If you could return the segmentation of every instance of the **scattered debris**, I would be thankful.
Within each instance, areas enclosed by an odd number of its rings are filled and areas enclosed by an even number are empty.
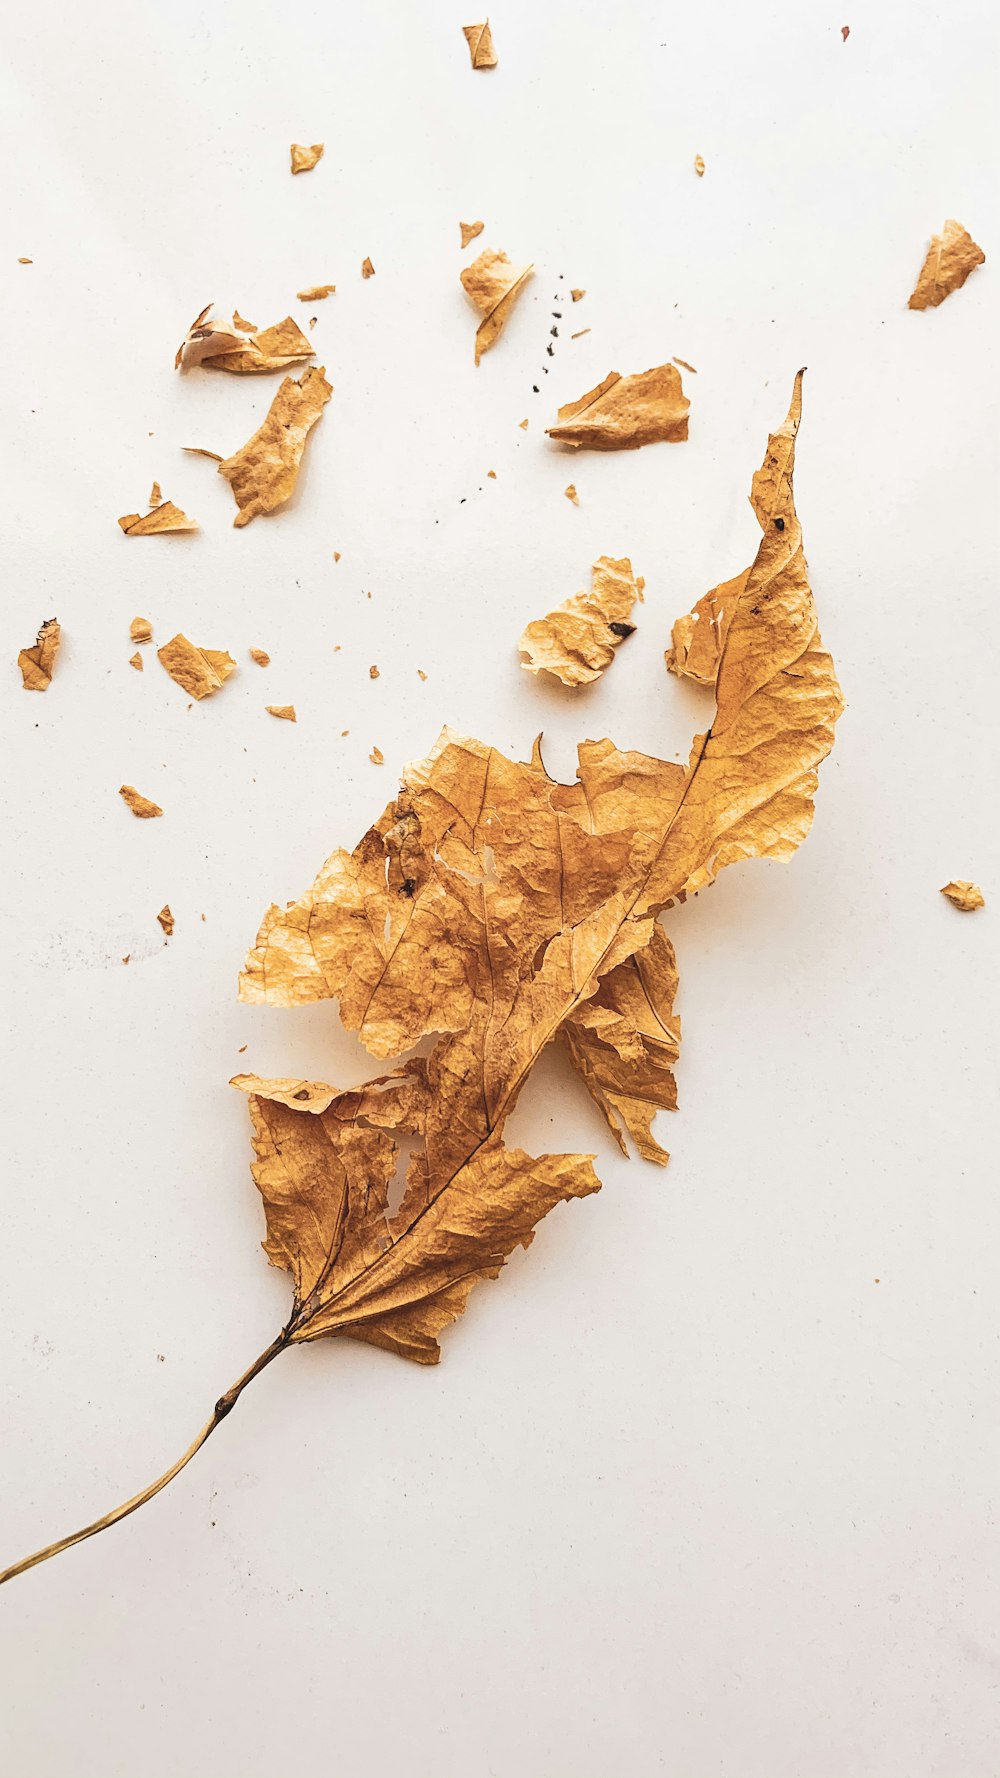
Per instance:
[[[325,300],[336,291],[336,284],[321,284],[319,285],[311,286],[297,292],[297,300],[304,301],[318,301]]]
[[[270,656],[265,650],[258,648],[250,648],[249,653],[251,659],[257,664],[262,667],[266,667],[270,665]]]
[[[163,810],[159,805],[140,794],[134,786],[124,784],[120,787],[119,794],[129,808],[137,818],[144,819],[159,817],[163,815]]]
[[[130,623],[130,640],[138,644],[146,644],[152,640],[153,630],[150,621],[137,615]]]
[[[461,27],[469,47],[472,69],[477,70],[492,68],[498,65],[488,18],[484,23],[465,26]]]
[[[265,707],[266,712],[279,719],[293,722],[297,722],[296,712],[293,705],[270,705]]]
[[[557,424],[546,431],[558,443],[599,450],[635,449],[655,441],[681,442],[688,438],[689,401],[684,397],[679,373],[671,363],[623,377],[615,370],[577,401],[559,408]]]
[[[171,501],[165,501],[145,515],[129,513],[119,518],[117,522],[125,536],[134,537],[178,533],[191,533],[200,530],[197,521],[191,519]]]
[[[579,497],[575,486],[572,482],[564,490],[564,496],[572,502],[575,506],[579,506]]]
[[[592,589],[573,596],[543,618],[526,625],[518,645],[525,671],[550,673],[570,688],[594,683],[609,666],[620,643],[634,633],[635,625],[628,621],[644,582],[633,577],[630,559],[602,557],[594,564]]]
[[[164,904],[163,908],[159,912],[156,917],[163,931],[168,938],[173,934],[175,923],[174,917],[168,904]]]
[[[157,650],[157,657],[171,678],[194,699],[199,700],[216,693],[236,669],[236,663],[228,652],[199,648],[179,633]]]
[[[233,524],[242,528],[258,515],[271,513],[285,503],[294,491],[306,442],[333,392],[322,367],[309,367],[298,380],[288,377],[283,381],[260,428],[240,450],[219,464],[218,472],[230,482],[239,510]]]
[[[362,262],[361,273],[363,279],[366,280],[375,275],[375,269],[370,258],[366,257]]]
[[[475,346],[475,364],[479,364],[482,355],[495,344],[517,300],[533,271],[533,266],[513,267],[505,253],[487,249],[460,274],[461,282],[470,300],[483,316],[476,333]]]
[[[463,250],[484,231],[484,221],[477,221],[472,223],[460,222],[461,240],[461,249]]]
[[[45,692],[51,683],[55,660],[61,642],[61,626],[55,618],[43,622],[37,633],[35,644],[18,652],[18,666],[22,674],[23,690]]]
[[[943,234],[933,237],[914,290],[908,301],[909,309],[920,310],[938,306],[952,293],[962,287],[972,271],[985,261],[985,254],[962,225],[952,218],[945,222]]]
[[[308,145],[292,144],[290,148],[291,166],[291,171],[293,175],[304,173],[314,168],[323,155],[325,145],[321,143]]]
[[[967,880],[952,880],[939,891],[960,911],[965,912],[977,911],[985,906],[985,898],[979,886]]]

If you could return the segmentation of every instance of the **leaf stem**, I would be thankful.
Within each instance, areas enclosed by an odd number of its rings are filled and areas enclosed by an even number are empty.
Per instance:
[[[183,1455],[157,1479],[139,1493],[115,1509],[80,1530],[49,1545],[0,1572],[0,1585],[54,1556],[115,1524],[142,1506],[167,1486],[194,1457],[224,1418],[230,1413],[243,1390],[291,1341],[291,1331],[287,1326],[271,1344],[217,1401],[211,1416]]]

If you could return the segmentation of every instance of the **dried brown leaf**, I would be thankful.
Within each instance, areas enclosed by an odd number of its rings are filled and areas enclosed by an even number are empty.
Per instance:
[[[475,361],[478,365],[483,354],[495,344],[511,312],[533,271],[533,266],[513,267],[505,253],[487,249],[460,273],[461,282],[468,297],[483,317],[477,330],[475,345]]]
[[[472,69],[477,70],[495,67],[498,59],[495,52],[489,23],[488,19],[482,24],[463,26],[463,32],[469,47]]]
[[[484,231],[484,222],[480,220],[470,223],[460,222],[461,240],[462,251]]]
[[[43,692],[47,690],[52,680],[55,660],[61,642],[61,626],[55,618],[44,621],[38,631],[35,644],[18,652],[18,666],[22,675],[23,689]]]
[[[143,796],[134,786],[124,784],[120,787],[119,794],[136,817],[143,819],[153,818],[162,816],[163,810],[159,805]]]
[[[179,632],[172,639],[157,650],[157,657],[172,679],[191,697],[200,700],[215,693],[236,669],[236,663],[228,652],[197,647]]]
[[[939,891],[960,911],[966,912],[979,910],[985,906],[985,898],[981,889],[975,883],[965,880],[952,880]]]
[[[234,309],[233,318],[233,327],[241,332],[253,334],[257,331],[257,324],[242,317],[238,311]]]
[[[694,169],[698,177],[703,177],[705,172],[705,162],[703,158],[699,153],[694,158]]]
[[[564,495],[574,506],[579,506],[579,499],[577,490],[574,483],[570,483],[564,490]]]
[[[527,625],[518,643],[524,669],[533,673],[546,672],[572,687],[594,683],[610,664],[620,643],[634,632],[635,626],[628,621],[640,589],[628,558],[614,559],[603,555],[593,566],[591,590],[574,595],[546,616]]]
[[[286,1332],[291,1343],[330,1335],[364,1339],[422,1363],[437,1360],[439,1334],[462,1310],[474,1282],[497,1274],[505,1257],[559,1199],[596,1188],[590,1156],[530,1157],[504,1148],[503,1125],[539,1053],[558,1036],[619,1140],[660,1162],[666,1157],[650,1131],[655,1110],[673,1105],[679,1027],[672,1011],[677,968],[656,916],[741,858],[789,858],[809,830],[817,766],[829,750],[842,704],[832,665],[820,644],[792,495],[794,441],[802,406],[798,378],[788,419],[771,439],[758,497],[769,501],[760,549],[730,621],[717,677],[717,712],[710,731],[696,738],[686,768],[600,742],[582,745],[575,785],[550,779],[537,752],[526,764],[446,732],[428,759],[405,770],[401,791],[352,853],[334,852],[300,902],[269,910],[241,980],[241,999],[286,1006],[337,997],[342,1020],[375,1056],[392,1057],[433,1036],[432,1049],[357,1089],[239,1077],[250,1097],[257,1157],[254,1174],[264,1199],[270,1258],[292,1276],[296,1302]],[[399,1211],[386,1207],[400,1139],[416,1142]]]
[[[710,590],[699,599],[690,614],[677,619],[673,625],[671,645],[664,656],[667,668],[679,677],[688,677],[705,686],[714,686],[729,622],[744,593],[750,569]]]
[[[688,416],[690,404],[684,395],[679,372],[673,364],[666,364],[624,377],[613,371],[603,381],[579,399],[560,408],[557,425],[546,429],[548,436],[561,444],[599,450],[633,449],[659,441],[680,442],[688,438]]]
[[[137,615],[130,623],[130,639],[134,642],[140,644],[148,643],[152,639],[153,631],[150,621]]]
[[[270,656],[265,650],[258,648],[251,648],[249,651],[250,657],[255,663],[262,667],[267,667],[270,663]]]
[[[129,664],[136,670],[142,672],[144,669],[143,657],[136,651],[129,659]]]
[[[291,316],[256,332],[235,313],[232,324],[209,319],[209,310],[204,310],[195,320],[175,356],[175,367],[197,367],[237,374],[265,374],[287,369],[304,363],[315,351]]]
[[[286,378],[275,396],[262,426],[240,450],[219,464],[218,472],[230,482],[239,510],[233,524],[241,528],[257,516],[272,512],[284,504],[294,491],[307,439],[333,392],[322,368],[309,367],[300,379]]]
[[[164,502],[159,482],[154,480],[151,487],[148,504],[151,508],[155,508]]]
[[[571,298],[574,303],[578,302],[584,298],[586,294],[586,290],[582,288],[571,288]]]
[[[293,705],[269,705],[265,707],[266,711],[274,717],[287,721],[296,722],[297,720],[295,709]]]
[[[369,755],[370,762],[379,765],[384,764],[384,756],[377,745],[373,745]]]
[[[907,303],[910,309],[921,310],[940,305],[947,297],[962,286],[972,271],[985,261],[985,254],[962,225],[952,218],[945,222],[943,233],[933,237],[916,285]]]
[[[375,275],[375,269],[370,258],[366,257],[362,262],[361,273],[363,279],[366,280]]]
[[[174,917],[168,904],[164,904],[164,906],[156,916],[157,920],[166,936],[169,937],[173,934],[175,923]]]
[[[131,537],[195,532],[199,530],[198,522],[191,519],[171,501],[165,501],[145,515],[134,513],[124,515],[117,520],[124,535]]]
[[[336,292],[336,284],[321,284],[308,287],[297,292],[297,299],[301,301],[318,301],[325,300],[332,294]]]
[[[324,144],[317,143],[310,145],[292,144],[290,148],[291,166],[291,173],[295,175],[303,173],[313,169],[324,154]]]

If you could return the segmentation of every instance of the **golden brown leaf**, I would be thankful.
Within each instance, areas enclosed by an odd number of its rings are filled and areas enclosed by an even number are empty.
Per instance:
[[[262,426],[238,452],[220,463],[218,472],[230,482],[239,510],[233,523],[239,528],[257,516],[272,512],[284,504],[294,491],[307,439],[333,392],[322,368],[309,367],[300,379],[286,378],[275,396]]]
[[[293,722],[297,721],[295,709],[293,705],[270,705],[265,707],[266,711],[274,717]]]
[[[324,154],[324,144],[318,143],[310,145],[292,144],[290,149],[291,165],[291,173],[295,175],[303,173],[313,169]]]
[[[694,161],[694,169],[698,177],[703,177],[705,172],[705,162],[703,158],[700,154],[696,154]]]
[[[164,502],[159,482],[154,480],[152,484],[148,501],[148,505],[153,509]]]
[[[497,66],[497,59],[488,20],[481,24],[462,26],[463,32],[469,47],[472,68],[475,70],[491,68]]]
[[[120,787],[119,794],[136,817],[143,819],[153,818],[162,816],[163,810],[159,805],[140,794],[134,786],[124,784]]]
[[[130,638],[134,643],[144,644],[151,641],[153,632],[150,621],[138,616],[131,620],[130,629]]]
[[[676,620],[673,626],[671,647],[666,651],[665,659],[668,670],[680,677],[688,677],[703,685],[714,687],[725,637],[732,614],[744,592],[750,569],[738,576],[712,589],[698,600],[691,613]]]
[[[460,222],[461,240],[462,251],[484,231],[484,224],[482,220],[471,223]]]
[[[575,303],[583,299],[586,294],[586,290],[582,288],[572,288],[570,293],[572,301]]]
[[[574,483],[570,483],[564,490],[564,496],[575,506],[579,506],[579,499],[577,490]]]
[[[142,672],[144,669],[143,657],[136,651],[129,659],[129,664],[136,670]]]
[[[639,591],[629,558],[615,559],[603,555],[594,565],[592,589],[576,594],[540,620],[528,624],[518,641],[524,668],[532,673],[549,672],[569,687],[594,683],[609,665],[622,641],[634,632],[635,626],[628,621]]]
[[[125,535],[130,537],[195,532],[199,529],[198,523],[190,518],[172,502],[165,501],[144,516],[134,513],[124,515],[118,519],[119,525]]]
[[[669,1156],[652,1135],[651,1124],[656,1111],[677,1109],[676,1085],[673,1068],[680,1051],[680,1021],[672,1012],[678,981],[675,953],[661,926],[656,925],[649,945],[603,978],[596,994],[565,1021],[560,1033],[575,1067],[604,1115],[623,1153],[627,1153],[626,1132],[643,1158],[665,1166]]]
[[[384,756],[377,745],[373,745],[369,755],[370,762],[379,765],[384,764]]]
[[[33,260],[29,257],[25,256],[18,256],[18,263],[22,265],[29,265],[33,264]]]
[[[234,313],[232,324],[209,319],[210,305],[193,322],[175,357],[175,367],[198,367],[238,374],[262,374],[285,370],[305,362],[315,351],[291,316],[258,332]]]
[[[362,263],[361,272],[362,278],[366,280],[375,275],[375,269],[370,258],[366,257]]]
[[[175,925],[174,917],[168,904],[164,904],[164,906],[156,916],[158,922],[167,937],[170,937],[173,933]]]
[[[321,284],[308,287],[297,292],[297,299],[301,301],[318,301],[325,300],[332,294],[336,292],[336,284]]]
[[[228,652],[199,648],[179,633],[157,650],[157,657],[172,679],[193,698],[200,700],[215,693],[236,669],[236,663]]]
[[[967,880],[953,880],[944,886],[940,891],[960,912],[977,911],[985,906],[985,898],[979,886]]]
[[[963,285],[972,271],[985,261],[985,254],[962,225],[952,218],[945,222],[943,233],[933,237],[916,285],[907,303],[910,309],[921,310],[937,306]]]
[[[262,667],[267,667],[270,663],[270,656],[265,650],[258,648],[251,648],[249,651],[250,657],[255,663]]]
[[[61,627],[56,619],[44,621],[38,631],[35,644],[18,652],[18,666],[22,675],[23,689],[43,692],[47,690],[52,680],[55,660],[61,642]]]
[[[601,450],[634,449],[657,441],[681,442],[688,438],[688,415],[690,404],[683,393],[680,375],[674,364],[666,364],[624,377],[612,371],[603,382],[576,401],[559,408],[558,423],[546,431],[549,437],[568,446]]]
[[[233,317],[233,327],[241,332],[253,334],[257,331],[256,323],[243,318],[237,310],[234,310]]]
[[[475,364],[479,364],[482,355],[495,344],[517,300],[533,271],[533,266],[513,267],[505,253],[487,249],[460,273],[461,282],[470,300],[483,316],[478,328],[475,343]]]

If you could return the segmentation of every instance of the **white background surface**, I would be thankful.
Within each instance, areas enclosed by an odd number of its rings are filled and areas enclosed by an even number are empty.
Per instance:
[[[168,1464],[288,1312],[287,1280],[265,1265],[237,1067],[356,1081],[372,1066],[327,1006],[285,1013],[236,1003],[237,968],[268,901],[299,894],[334,844],[354,843],[444,721],[522,755],[543,727],[548,765],[568,775],[580,736],[683,755],[708,706],[661,667],[670,621],[756,548],[748,485],[800,362],[809,365],[797,489],[821,619],[849,701],[808,844],[790,867],[748,866],[675,915],[685,1043],[667,1173],[617,1157],[582,1089],[546,1057],[510,1129],[526,1146],[597,1150],[605,1191],[553,1215],[496,1286],[480,1289],[433,1372],[345,1342],[289,1354],[260,1379],[185,1476],[141,1514],[0,1592],[1,1771],[12,1778],[259,1778],[293,1771],[450,1778],[989,1778],[1000,1771],[995,1096],[997,850],[996,229],[989,115],[997,96],[994,34],[981,1],[690,6],[505,0],[493,17],[500,68],[473,75],[454,4],[8,4],[4,24],[4,609],[7,1055],[1,1297],[2,1563],[110,1508]],[[336,281],[313,336],[336,389],[289,510],[234,532],[230,490],[181,444],[232,450],[259,424],[276,382],[172,373],[175,342],[209,298],[269,324],[314,281]],[[648,589],[638,632],[601,686],[577,698],[527,680],[513,648],[523,623],[579,588],[602,552],[630,554]],[[546,445],[543,424],[610,369],[639,370],[677,353],[694,364],[690,443],[574,460]],[[535,283],[478,372],[459,270],[485,244],[536,263]],[[127,666],[132,615],[237,656],[239,677],[194,709],[148,653],[142,677]],[[950,215],[973,230],[990,259],[937,313],[905,310],[929,234]],[[115,518],[142,506],[153,476],[204,528],[196,538],[123,541]],[[53,612],[65,627],[56,680],[45,698],[21,693],[14,657]],[[963,919],[936,892],[952,874],[981,880],[993,905]],[[135,822],[115,794],[125,779],[164,804],[163,821]],[[289,177],[290,141],[326,141],[316,172]],[[478,247],[459,254],[458,218],[487,221]],[[154,915],[167,900],[178,926],[165,946]],[[297,727],[263,714],[291,700]]]

